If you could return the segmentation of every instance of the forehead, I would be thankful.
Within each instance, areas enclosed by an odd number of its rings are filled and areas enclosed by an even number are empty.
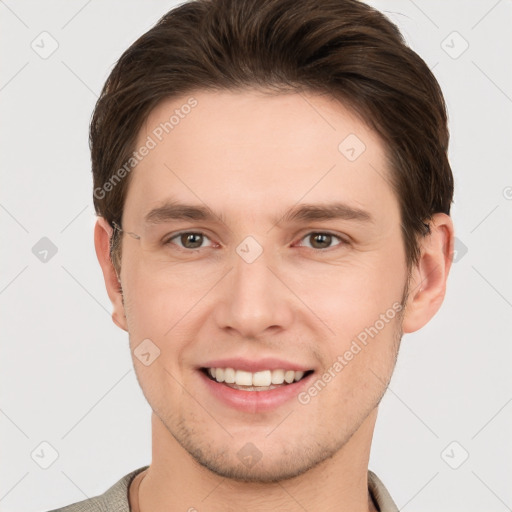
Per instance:
[[[136,149],[146,145],[152,147],[133,170],[125,206],[135,206],[139,214],[170,196],[195,203],[207,198],[209,206],[227,211],[232,208],[234,213],[243,209],[247,214],[287,203],[291,206],[302,199],[308,203],[333,200],[343,200],[357,206],[386,207],[393,195],[388,179],[389,174],[384,145],[376,133],[341,103],[325,95],[300,93],[270,94],[255,90],[245,89],[237,91],[199,91],[163,101],[151,112],[138,135]]]

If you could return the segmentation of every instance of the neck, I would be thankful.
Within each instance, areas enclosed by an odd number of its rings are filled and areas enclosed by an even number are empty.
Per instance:
[[[345,445],[332,457],[297,477],[274,483],[242,482],[221,477],[200,465],[181,447],[156,415],[152,414],[152,461],[139,485],[138,498],[140,512],[163,512],[169,510],[224,512],[228,510],[243,510],[250,512],[265,510],[286,510],[290,512],[309,510],[320,510],[328,512],[367,512],[376,510],[368,492],[367,474],[370,448],[377,411],[374,410]],[[134,502],[132,488],[129,501]]]

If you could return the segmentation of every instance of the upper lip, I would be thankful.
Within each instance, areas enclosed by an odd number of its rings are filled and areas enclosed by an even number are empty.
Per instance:
[[[279,369],[301,371],[307,372],[313,368],[305,365],[271,357],[256,360],[252,360],[243,358],[226,358],[209,361],[200,366],[203,368],[234,368],[232,369],[247,371],[253,373],[266,370],[275,370]]]

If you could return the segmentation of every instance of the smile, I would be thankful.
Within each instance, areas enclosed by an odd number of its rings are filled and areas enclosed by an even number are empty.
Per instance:
[[[278,369],[253,372],[230,368],[205,368],[204,370],[211,379],[219,383],[223,383],[227,386],[236,389],[247,391],[266,391],[278,388],[283,385],[291,384],[299,381],[313,371],[311,370],[306,372],[301,371]]]
[[[252,414],[272,411],[289,402],[294,402],[300,392],[308,386],[314,374],[314,370],[298,370],[270,369],[253,372],[228,367],[224,368],[202,367],[198,372],[207,394],[224,406],[243,412]]]

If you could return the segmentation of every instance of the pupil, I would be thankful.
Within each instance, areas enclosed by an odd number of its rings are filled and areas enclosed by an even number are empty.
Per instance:
[[[201,246],[202,242],[202,235],[200,234],[195,233],[191,233],[189,234],[185,234],[181,235],[181,241],[183,245],[187,248],[196,248]]]
[[[331,239],[331,235],[327,234],[316,234],[312,235],[314,242],[312,243],[313,247],[318,248],[322,248],[329,247],[330,245]],[[316,242],[318,241],[319,243]]]

